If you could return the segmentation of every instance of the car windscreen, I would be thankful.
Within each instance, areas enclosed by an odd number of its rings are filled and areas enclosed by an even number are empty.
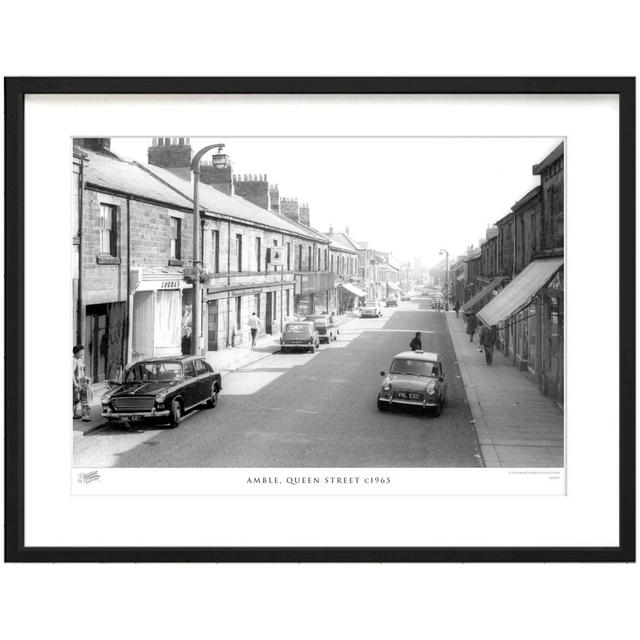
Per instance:
[[[403,359],[394,359],[391,365],[390,373],[394,374],[413,375],[427,377],[437,377],[437,364],[435,363],[423,360]]]
[[[309,325],[299,324],[290,324],[286,326],[285,331],[289,333],[311,333],[311,328]]]
[[[182,379],[182,366],[179,362],[163,361],[157,362],[143,362],[134,364],[127,374],[126,383],[161,381],[176,381]]]

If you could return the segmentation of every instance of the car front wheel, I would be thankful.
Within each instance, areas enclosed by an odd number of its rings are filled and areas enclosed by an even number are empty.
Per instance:
[[[170,424],[172,428],[178,427],[181,422],[182,418],[182,408],[180,403],[178,400],[174,400],[171,405],[170,410]]]

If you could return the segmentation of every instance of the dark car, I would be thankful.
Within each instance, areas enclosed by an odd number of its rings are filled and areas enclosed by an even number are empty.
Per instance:
[[[324,315],[311,315],[306,317],[304,321],[313,321],[315,328],[318,332],[320,342],[324,342],[328,343],[333,340],[337,340],[337,336],[339,331],[334,322],[334,318],[331,316],[322,314]]]
[[[315,329],[314,322],[308,321],[299,321],[295,322],[290,322],[286,324],[280,341],[281,345],[281,352],[284,353],[288,350],[310,350],[313,354],[319,346],[320,342],[319,332]]]
[[[389,297],[385,300],[385,306],[387,307],[398,306],[398,301],[397,297],[393,296]]]
[[[128,367],[123,371],[121,366],[115,367],[110,376],[108,392],[102,396],[102,416],[109,421],[127,423],[131,422],[154,421],[168,422],[173,427],[177,427],[186,412],[205,402],[211,409],[217,405],[218,395],[222,388],[221,375],[214,372],[210,364],[202,356],[184,356],[151,358],[139,361]]]
[[[396,354],[393,358],[388,375],[384,371],[380,372],[384,379],[377,398],[377,405],[379,410],[386,411],[394,406],[409,405],[425,409],[430,407],[436,416],[440,415],[445,402],[447,386],[447,380],[443,369],[441,354],[419,351],[407,351]]]

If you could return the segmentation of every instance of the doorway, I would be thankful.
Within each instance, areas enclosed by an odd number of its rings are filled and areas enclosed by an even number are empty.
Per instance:
[[[265,330],[266,334],[272,334],[273,307],[273,301],[272,297],[274,292],[266,292],[266,307],[265,326]]]
[[[218,351],[218,300],[213,300],[208,302],[208,332],[207,351]]]

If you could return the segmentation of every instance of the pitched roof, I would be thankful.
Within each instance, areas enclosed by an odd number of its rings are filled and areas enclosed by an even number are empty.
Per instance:
[[[308,227],[290,220],[284,216],[260,207],[237,195],[230,196],[209,185],[200,182],[199,197],[200,206],[208,212],[234,218],[244,222],[254,223],[270,227],[296,235],[302,235],[314,240],[326,240]],[[165,169],[143,163],[137,162],[139,166],[158,179],[166,183],[192,201],[190,195],[193,189],[191,182],[180,177]]]
[[[550,165],[557,159],[564,155],[564,140],[549,154],[542,160],[539,164],[533,165],[532,173],[536,175],[540,174],[544,169]]]
[[[125,160],[112,153],[107,154],[97,153],[86,148],[76,147],[88,160],[84,170],[85,181],[91,185],[117,191],[183,208],[192,208],[192,201],[169,187],[163,184],[143,170],[132,161]]]
[[[343,232],[338,232],[330,233],[328,232],[323,234],[333,240],[337,240],[339,243],[356,251],[361,251],[365,249],[358,243],[354,240],[347,234]]]

